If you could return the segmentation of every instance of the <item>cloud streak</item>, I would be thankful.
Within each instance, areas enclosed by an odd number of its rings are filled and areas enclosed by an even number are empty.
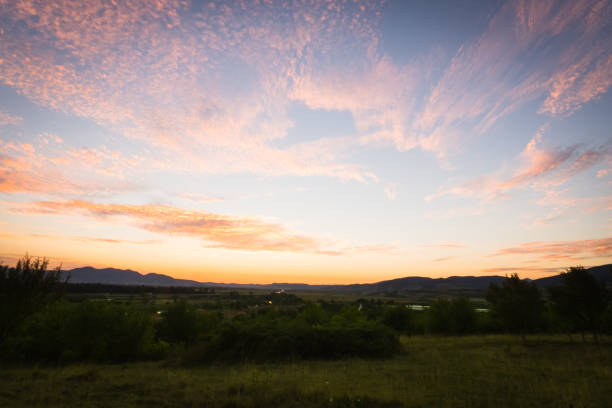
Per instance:
[[[208,242],[208,246],[229,249],[255,251],[270,251],[303,252],[332,254],[320,248],[322,243],[311,237],[291,233],[282,225],[264,221],[256,217],[241,217],[224,215],[194,210],[188,210],[169,206],[147,205],[106,204],[75,200],[68,201],[43,201],[30,203],[26,206],[14,208],[13,211],[20,213],[31,213],[72,215],[77,214],[102,219],[127,219],[136,227],[155,233],[196,237]]]
[[[612,238],[596,239],[576,241],[526,242],[514,247],[503,248],[495,252],[490,256],[534,256],[549,261],[557,261],[561,260],[578,261],[587,258],[603,258],[612,256]]]

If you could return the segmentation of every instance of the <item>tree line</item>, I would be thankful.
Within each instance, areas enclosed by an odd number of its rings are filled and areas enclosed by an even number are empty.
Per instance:
[[[233,304],[244,304],[247,310],[230,317],[220,310],[210,310],[179,297],[165,305],[108,302],[104,300],[73,302],[65,301],[66,279],[62,280],[59,268],[48,272],[46,259],[26,257],[18,261],[15,267],[0,265],[0,359],[8,361],[61,362],[90,360],[97,361],[120,361],[167,358],[186,363],[218,361],[264,361],[292,358],[386,357],[400,351],[399,335],[420,334],[455,335],[498,333],[513,333],[525,340],[527,334],[536,332],[578,334],[584,339],[589,332],[596,342],[601,333],[612,334],[612,307],[606,287],[581,267],[572,267],[561,274],[561,284],[541,292],[532,281],[521,280],[516,273],[506,278],[501,285],[491,284],[486,293],[489,312],[479,312],[467,297],[438,298],[424,311],[411,310],[407,305],[367,299],[344,303],[322,301],[304,302],[294,295],[286,293],[247,297],[238,293],[231,294]]]

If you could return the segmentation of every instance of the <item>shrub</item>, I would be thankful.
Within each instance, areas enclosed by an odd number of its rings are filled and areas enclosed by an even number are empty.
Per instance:
[[[180,300],[171,304],[162,315],[162,318],[157,327],[158,336],[162,339],[171,342],[178,342],[188,344],[193,342],[197,337],[199,332],[197,310],[184,300]]]
[[[429,332],[437,334],[450,334],[451,332],[452,321],[451,308],[451,304],[449,300],[442,298],[438,298],[433,302],[431,306],[427,311],[429,319],[428,323]]]
[[[455,298],[451,301],[451,332],[454,334],[459,335],[471,333],[475,332],[477,327],[477,322],[476,311],[474,306],[468,298],[463,296]]]
[[[389,356],[399,351],[400,347],[399,338],[395,332],[382,324],[365,320],[352,323],[346,322],[309,325],[302,319],[279,318],[275,319],[255,318],[248,320],[236,320],[222,324],[206,347],[201,348],[200,360],[244,361],[263,361],[299,358],[309,359],[316,358],[330,359],[353,356],[366,357],[382,357]]]
[[[408,308],[402,305],[403,306],[399,306],[387,307],[384,311],[382,317],[382,323],[395,330],[400,333],[412,334],[412,311]]]
[[[77,304],[60,302],[48,306],[42,311],[33,315],[24,322],[9,342],[13,359],[51,362],[88,360],[116,362],[149,358],[163,351],[163,345],[154,341],[153,321],[149,315],[132,307],[94,302],[85,302]]]
[[[11,268],[5,265],[0,265],[0,343],[28,316],[40,310],[47,304],[59,299],[62,295],[67,278],[62,282],[61,275],[61,268],[58,267],[52,271],[47,270],[48,262],[47,258],[32,258],[27,255],[19,259],[15,267]]]

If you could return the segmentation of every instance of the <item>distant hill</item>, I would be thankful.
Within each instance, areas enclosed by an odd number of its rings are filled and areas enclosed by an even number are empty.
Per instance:
[[[453,276],[445,278],[407,277],[368,284],[328,285],[312,285],[300,283],[244,284],[205,282],[199,282],[192,280],[178,279],[162,274],[141,274],[132,270],[125,270],[112,268],[98,269],[91,267],[81,267],[64,272],[70,274],[70,283],[93,283],[127,285],[133,285],[178,287],[183,286],[193,287],[198,286],[240,288],[257,288],[275,290],[279,289],[292,290],[323,290],[346,291],[364,293],[423,291],[465,290],[484,290],[492,283],[500,284],[505,278],[501,276]],[[601,281],[612,284],[612,264],[608,264],[589,268],[588,271]],[[560,277],[557,275],[533,280],[540,287],[544,288],[560,283]]]
[[[97,283],[108,284],[131,285],[160,286],[199,286],[203,284],[192,280],[176,279],[166,275],[152,273],[144,275],[132,270],[126,270],[111,268],[98,269],[88,266],[74,269],[64,272],[70,275],[69,283]]]

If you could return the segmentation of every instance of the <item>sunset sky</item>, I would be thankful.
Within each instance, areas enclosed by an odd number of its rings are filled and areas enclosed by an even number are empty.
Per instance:
[[[49,257],[52,265],[128,268],[202,281],[253,283],[286,282],[327,283],[371,282],[406,276],[501,275],[517,272],[522,277],[539,278],[575,265],[593,266],[612,261],[612,1],[348,1],[0,0],[0,259],[8,265],[24,254]]]

